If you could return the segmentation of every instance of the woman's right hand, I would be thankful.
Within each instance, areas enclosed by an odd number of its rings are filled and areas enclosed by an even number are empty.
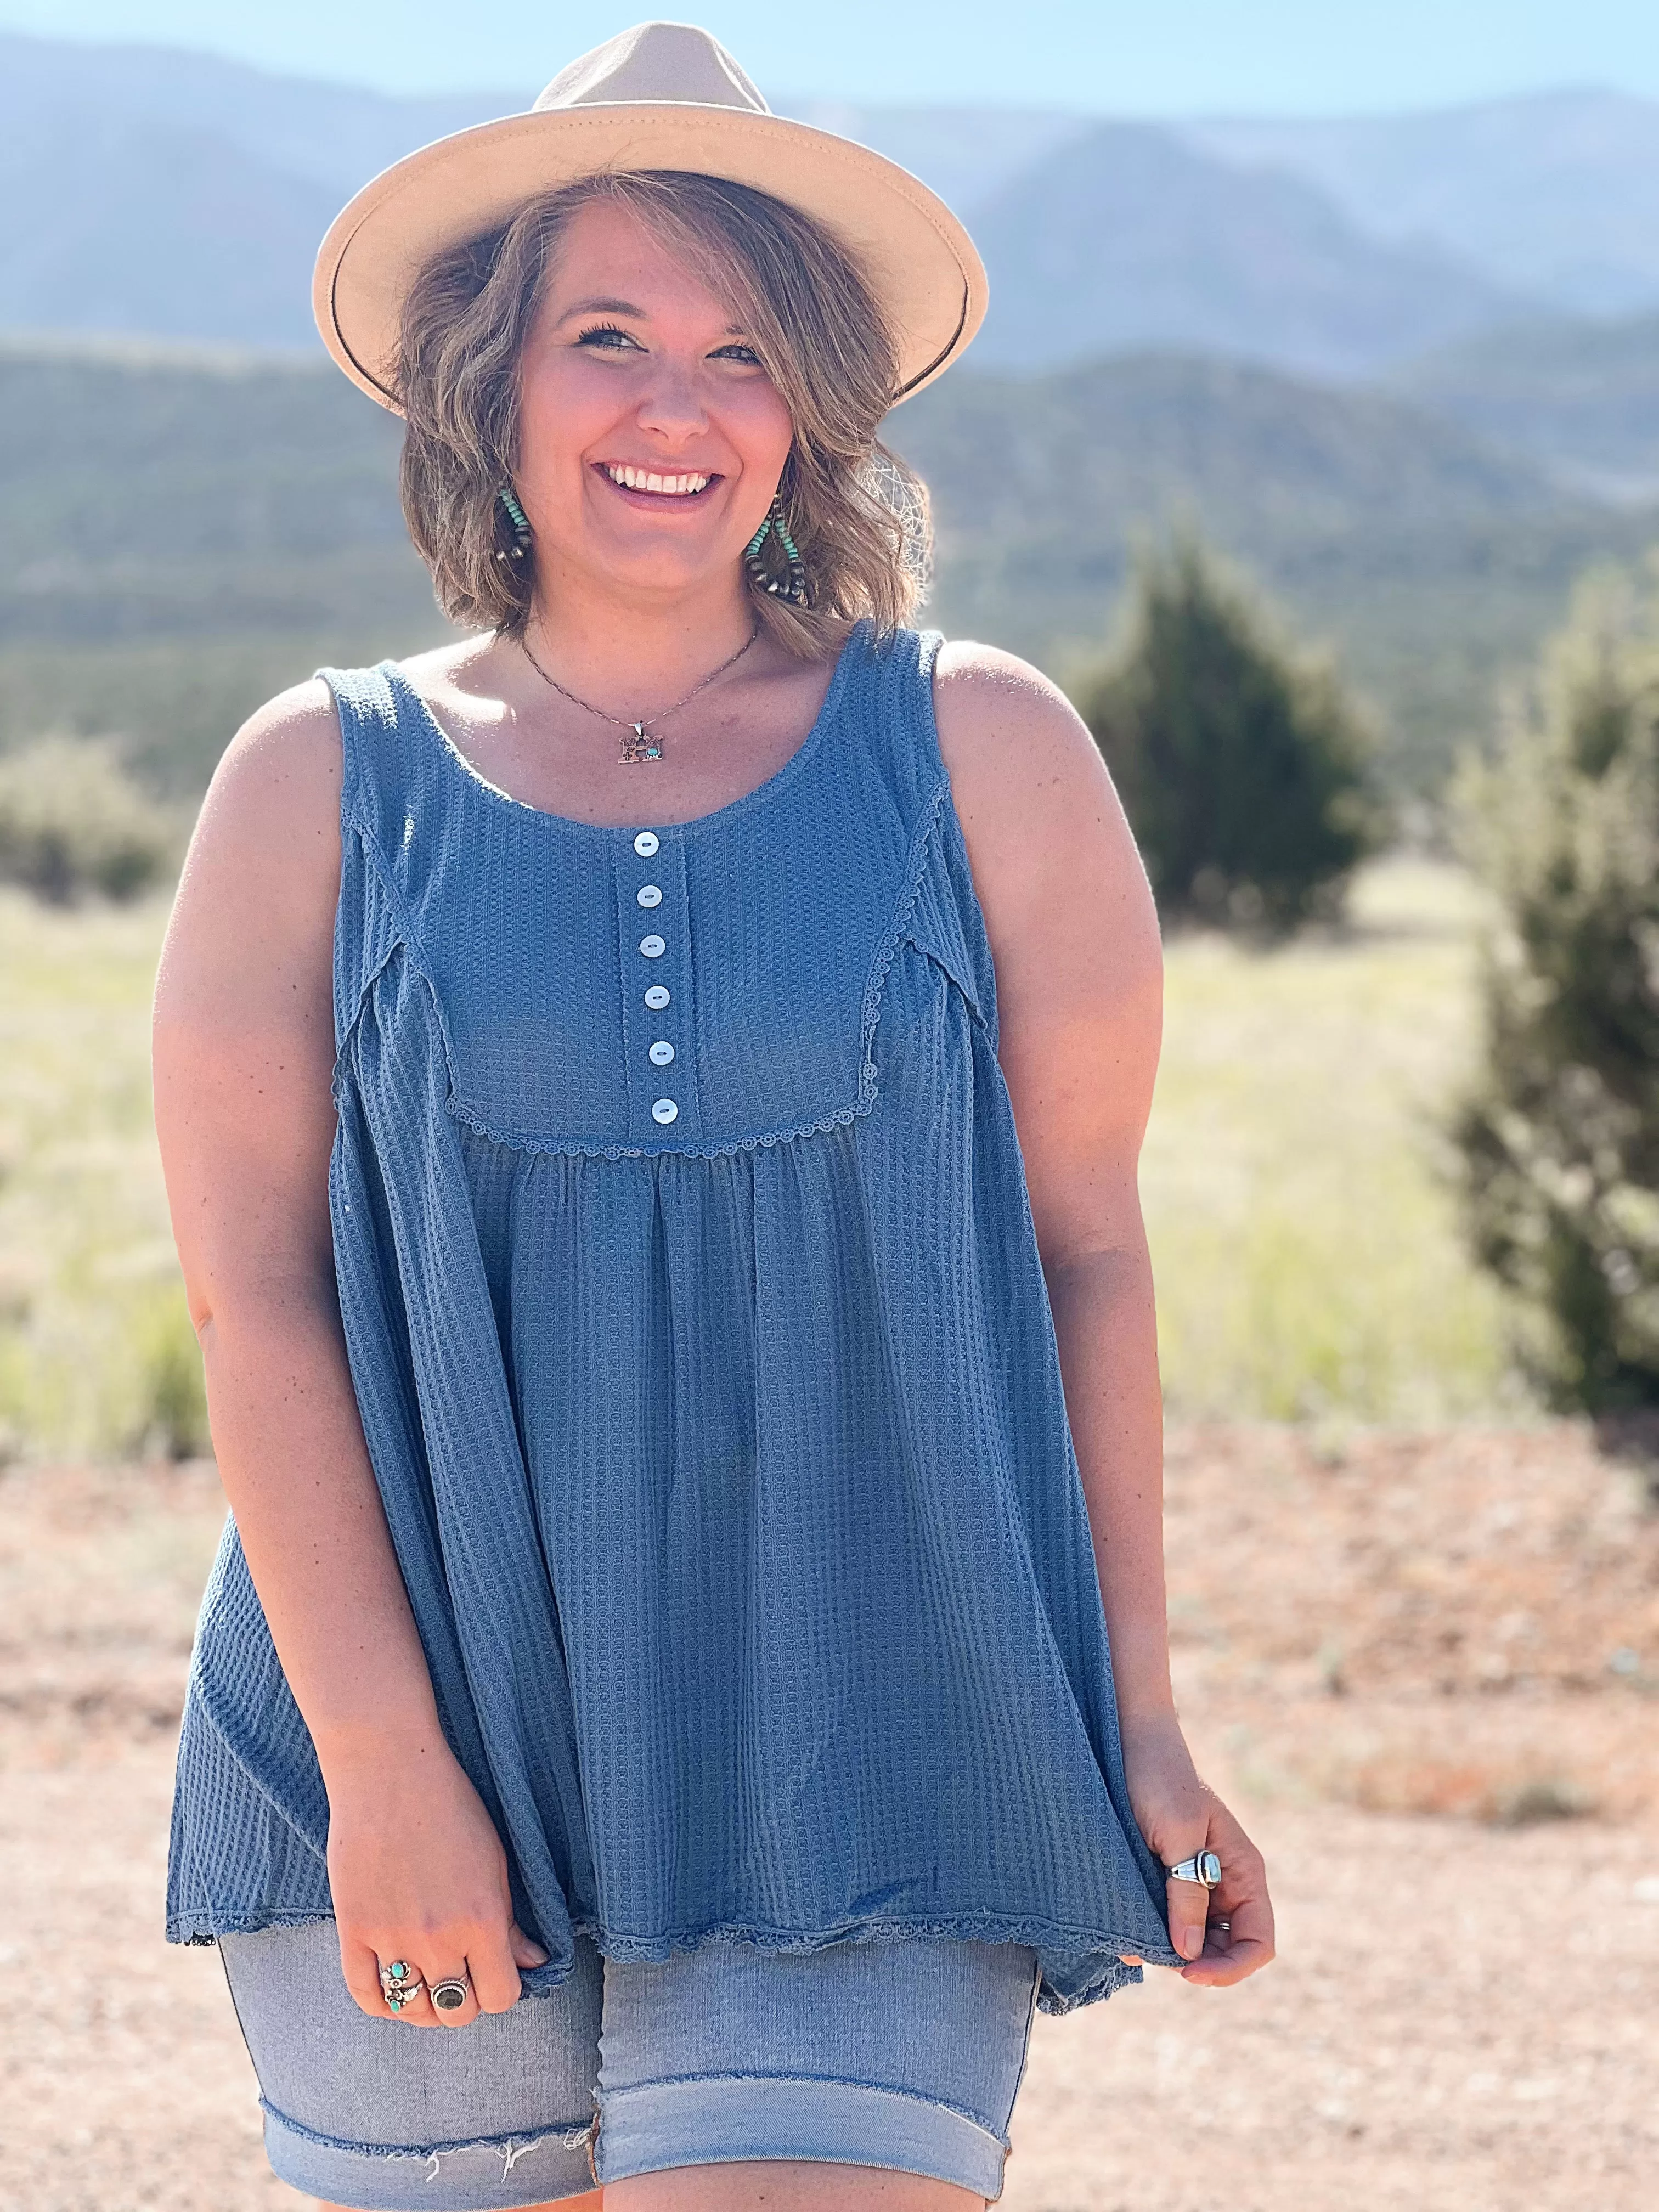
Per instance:
[[[480,1796],[446,1745],[428,1740],[401,1745],[380,1741],[363,1752],[325,1760],[330,1807],[328,1865],[346,1984],[364,2013],[416,2026],[465,2027],[482,2012],[506,2012],[520,1996],[520,1970],[544,1965],[548,1954],[513,1921],[505,1850]],[[381,1989],[380,1969],[404,1960],[425,1984],[416,1998],[393,2014]],[[429,2002],[433,1983],[464,1974],[471,1979],[466,2002],[441,2013]]]

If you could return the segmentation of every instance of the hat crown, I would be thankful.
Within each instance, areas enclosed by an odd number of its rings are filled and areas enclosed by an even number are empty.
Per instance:
[[[771,112],[757,88],[728,52],[709,33],[695,25],[652,21],[627,29],[565,66],[535,100],[533,112],[586,106],[639,103],[711,106],[763,114]]]

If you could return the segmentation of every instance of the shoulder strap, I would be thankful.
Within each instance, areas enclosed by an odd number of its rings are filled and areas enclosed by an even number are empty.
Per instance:
[[[869,775],[890,791],[903,819],[917,825],[933,805],[945,778],[934,724],[932,692],[933,662],[940,640],[938,634],[902,629],[883,633],[863,623],[847,649],[854,658],[842,701],[842,756],[848,775]],[[854,769],[854,753],[861,753],[863,767]]]
[[[343,765],[341,805],[343,826],[380,835],[393,802],[399,815],[405,810],[412,763],[409,733],[402,727],[393,664],[388,661],[369,668],[343,669],[324,667],[317,672],[333,696],[341,731]]]
[[[343,1042],[370,983],[397,945],[411,944],[404,853],[416,814],[422,811],[428,755],[407,710],[410,686],[389,660],[370,669],[319,669],[334,699],[341,732],[343,764],[341,798],[342,878],[334,941],[334,985],[337,1045]]]
[[[997,1025],[995,981],[986,932],[939,744],[933,699],[933,678],[942,632],[896,631],[881,642],[884,720],[894,751],[894,770],[906,780],[925,833],[925,848],[919,854],[912,896],[902,917],[902,934],[949,973],[975,1015],[987,1024],[994,1044]]]

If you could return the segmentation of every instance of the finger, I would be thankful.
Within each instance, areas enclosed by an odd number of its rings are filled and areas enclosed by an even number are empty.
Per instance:
[[[521,1996],[520,1970],[513,1939],[517,1934],[519,1942],[532,1951],[538,1949],[517,1929],[502,1931],[490,1938],[480,1932],[469,1949],[468,1960],[476,2010],[499,2013],[511,2009]],[[474,2015],[459,2013],[449,2016],[456,2025]]]
[[[514,1920],[509,1929],[509,1946],[515,1963],[522,1969],[535,1969],[548,1962],[549,1954],[540,1944],[527,1936]]]
[[[372,2016],[386,2017],[386,2008],[379,1978],[379,1959],[373,1947],[353,1936],[343,1928],[338,1930],[343,1974],[349,1993],[361,2009]]]
[[[1224,1951],[1207,1949],[1201,1958],[1181,1969],[1182,1978],[1197,1986],[1218,1988],[1235,1985],[1270,1963],[1275,1954],[1271,1944],[1241,1940]]]
[[[1168,1920],[1171,1943],[1183,1960],[1195,1960],[1204,1948],[1211,1893],[1203,1883],[1171,1878],[1166,1883]]]
[[[1269,1964],[1275,1954],[1275,1929],[1264,1863],[1241,1833],[1234,1845],[1234,1854],[1215,1896],[1212,1919],[1201,1954],[1182,1969],[1183,1978],[1204,1986],[1230,1986]]]

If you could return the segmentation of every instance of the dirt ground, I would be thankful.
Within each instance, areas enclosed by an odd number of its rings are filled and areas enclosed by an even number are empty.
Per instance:
[[[1072,2020],[1039,2021],[1004,2203],[1017,2212],[1649,2212],[1659,2170],[1659,1520],[1633,1472],[1597,1456],[1583,1431],[1564,1427],[1420,1436],[1188,1430],[1170,1438],[1170,1531],[1177,1687],[1194,1741],[1269,1853],[1281,1918],[1279,1962],[1237,1992],[1196,1992],[1166,1975]],[[0,1479],[0,2199],[4,2212],[246,2212],[299,2203],[264,2169],[252,2086],[212,1951],[168,1950],[158,1932],[171,1753],[192,1612],[222,1512],[211,1469],[15,1470]]]

